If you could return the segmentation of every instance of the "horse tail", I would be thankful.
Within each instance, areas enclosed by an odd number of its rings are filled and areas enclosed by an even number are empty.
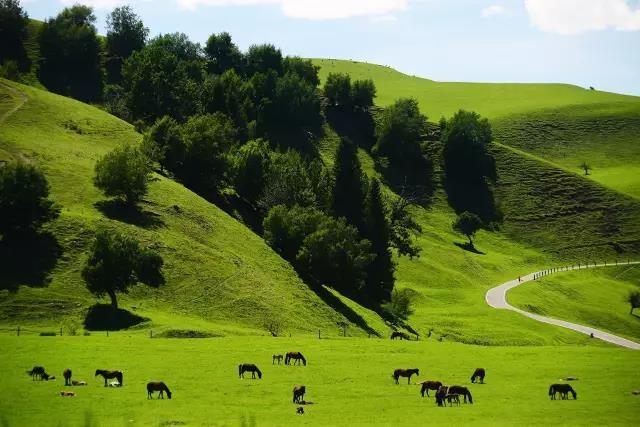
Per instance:
[[[122,372],[117,372],[117,376],[116,377],[121,386],[123,386],[123,376]]]

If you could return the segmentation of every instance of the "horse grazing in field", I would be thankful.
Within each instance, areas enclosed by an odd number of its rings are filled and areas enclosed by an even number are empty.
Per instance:
[[[272,358],[272,364],[275,364],[276,360],[277,361],[279,365],[280,365],[284,357],[284,356],[280,354],[281,355],[273,355]]]
[[[415,368],[413,369],[396,369],[392,375],[394,379],[396,384],[399,384],[399,377],[408,377],[408,384],[410,384],[410,380],[411,376],[415,374],[417,376],[419,376],[419,369]]]
[[[65,380],[65,386],[67,386],[71,385],[71,383],[72,371],[69,369],[65,369],[63,372],[63,376]]]
[[[300,386],[295,386],[293,389],[293,403],[302,403],[306,392],[306,387],[303,385],[298,385]]]
[[[149,382],[146,387],[148,394],[148,399],[153,399],[152,392],[158,391],[159,393],[158,398],[164,399],[164,392],[166,392],[169,400],[173,397],[171,392],[164,382]]]
[[[451,406],[453,406],[453,403],[456,403],[459,407],[460,403],[460,398],[459,400],[460,395],[455,393],[449,393],[446,395],[446,399],[450,405]]]
[[[295,360],[294,365],[299,364],[300,360],[301,360],[305,367],[306,365],[306,360],[302,353],[298,352],[287,352],[285,358],[285,365],[289,365],[292,359],[294,359]]]
[[[475,383],[477,377],[482,385],[484,382],[485,373],[485,369],[483,368],[476,368],[471,378],[471,383]]]
[[[400,331],[393,331],[390,338],[394,341],[397,337],[398,338],[401,340],[409,340],[410,338],[408,335]]]
[[[256,379],[255,378],[256,373],[258,374],[258,378],[261,379],[262,375],[262,374],[258,367],[254,364],[240,364],[238,368],[239,370],[239,378],[244,378],[244,372],[251,372],[252,374],[252,378]]]
[[[427,397],[431,397],[429,395],[429,390],[432,390],[437,391],[442,385],[442,383],[438,381],[425,381],[421,383],[421,396],[424,397],[426,392]]]
[[[105,387],[107,387],[107,380],[115,378],[119,383],[122,387],[123,383],[123,376],[122,372],[118,371],[112,371],[97,369],[95,373],[95,376],[101,375],[104,379]]]
[[[443,385],[444,386],[440,386],[436,392],[435,397],[436,404],[440,407],[444,406],[445,401],[446,397],[448,394],[448,387]]]
[[[467,403],[467,399],[468,399],[468,403],[473,404],[473,401],[472,396],[470,392],[467,387],[460,386],[454,385],[455,386],[450,386],[448,390],[448,394],[456,394],[460,395],[464,397],[464,403]]]
[[[40,366],[34,366],[31,371],[26,371],[27,374],[32,376],[32,380],[34,380],[37,378],[41,380],[42,380],[44,375],[45,375],[45,371],[44,367]]]
[[[577,398],[577,394],[570,384],[552,384],[549,389],[549,395],[552,400],[556,400],[556,393],[560,393],[562,401],[568,399],[568,393],[572,393],[574,401]]]

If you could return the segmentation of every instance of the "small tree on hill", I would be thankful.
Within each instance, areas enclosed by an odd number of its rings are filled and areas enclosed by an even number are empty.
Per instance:
[[[633,314],[633,310],[640,307],[640,292],[638,291],[633,291],[628,294],[627,301],[630,305],[631,306],[630,313],[631,314]]]
[[[97,162],[95,168],[94,185],[98,188],[102,190],[107,197],[118,197],[130,205],[136,204],[148,192],[148,185],[151,175],[151,171],[148,159],[143,155],[139,149],[129,145],[123,145],[108,153]]]
[[[351,97],[353,105],[364,110],[368,109],[374,105],[374,99],[376,96],[376,88],[374,82],[370,78],[365,80],[358,80],[354,81],[351,90]]]
[[[414,290],[407,288],[402,289],[394,289],[391,295],[391,300],[383,305],[383,309],[389,313],[396,321],[405,321],[414,312],[413,308],[413,304],[415,292]]]
[[[163,259],[153,251],[140,247],[139,242],[132,238],[112,231],[103,230],[98,233],[90,249],[89,257],[81,273],[89,291],[99,297],[106,295],[110,296],[112,308],[118,308],[116,292],[127,293],[130,287],[139,282],[152,287],[157,287],[165,283],[162,271]]]
[[[472,239],[475,234],[482,226],[482,222],[480,218],[475,214],[466,211],[457,216],[456,220],[453,224],[453,229],[458,232],[466,236],[469,240],[469,244],[473,247],[473,241]]]
[[[580,166],[580,168],[584,170],[585,175],[589,175],[589,173],[592,169],[592,167],[585,161],[583,161]]]
[[[349,74],[335,73],[330,73],[327,77],[323,88],[323,92],[328,99],[331,105],[346,108],[351,106],[351,82]]]

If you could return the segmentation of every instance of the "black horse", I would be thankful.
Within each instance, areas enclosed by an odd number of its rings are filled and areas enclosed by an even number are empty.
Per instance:
[[[34,366],[31,371],[26,371],[27,374],[32,376],[32,380],[34,380],[37,378],[41,380],[42,380],[44,375],[45,375],[45,371],[44,367],[40,366]]]
[[[470,392],[467,387],[460,386],[454,385],[455,386],[450,386],[448,390],[448,394],[456,394],[460,395],[464,397],[464,404],[465,402],[466,404],[468,399],[468,403],[472,404],[473,404],[473,401],[472,396]]]
[[[306,360],[302,353],[298,352],[287,352],[285,358],[285,365],[289,365],[290,364],[292,359],[295,360],[294,365],[299,364],[301,360],[304,366],[306,366]]]
[[[485,373],[485,369],[483,368],[477,368],[474,372],[471,378],[471,383],[475,383],[477,377],[482,385],[484,382]]]
[[[112,371],[97,369],[95,373],[95,376],[102,375],[104,379],[105,388],[107,385],[107,380],[109,379],[116,378],[119,383],[121,387],[123,384],[123,376],[122,372],[118,371]]]
[[[448,394],[448,387],[443,385],[444,386],[440,386],[436,392],[435,397],[436,404],[440,407],[445,406],[445,400]]]
[[[427,397],[429,397],[429,390],[433,390],[437,392],[437,391],[442,385],[442,383],[438,381],[425,381],[421,383],[421,396],[424,397],[426,392]]]
[[[293,390],[293,403],[302,403],[304,400],[304,396],[306,392],[306,387],[303,385],[298,385],[300,386],[295,386]]]
[[[258,378],[261,379],[262,375],[262,374],[258,367],[254,364],[240,364],[238,368],[239,372],[239,378],[244,378],[244,372],[251,372],[252,374],[252,378],[256,379],[255,378],[256,373],[258,374]]]
[[[568,399],[568,393],[572,394],[574,400],[577,399],[577,394],[570,384],[552,384],[549,389],[549,395],[552,400],[556,400],[556,393],[560,393],[562,400]]]
[[[419,369],[415,368],[411,369],[396,369],[392,375],[397,385],[399,382],[399,377],[408,377],[408,384],[410,384],[410,380],[411,376],[415,374],[417,376],[419,376]]]
[[[149,382],[147,385],[148,399],[152,399],[153,395],[151,394],[155,391],[159,391],[159,395],[158,398],[164,399],[164,392],[166,392],[169,400],[173,397],[171,392],[164,382]]]

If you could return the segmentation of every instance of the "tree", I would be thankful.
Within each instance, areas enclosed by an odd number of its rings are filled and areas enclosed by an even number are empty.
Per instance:
[[[59,209],[49,198],[49,186],[44,174],[33,165],[19,162],[12,162],[0,167],[0,233],[5,239],[10,235],[33,231],[37,231],[42,225],[58,217]]]
[[[388,312],[396,321],[406,321],[410,315],[414,313],[413,303],[416,292],[408,287],[403,289],[394,289],[391,295],[390,301],[382,306],[384,310]]]
[[[229,70],[235,70],[238,74],[242,74],[243,70],[243,56],[237,46],[233,43],[230,35],[226,32],[222,32],[218,34],[212,34],[208,39],[204,50],[208,61],[207,68],[210,73],[219,75]]]
[[[585,161],[583,161],[580,166],[580,168],[584,170],[585,175],[589,175],[589,173],[592,169],[590,165]]]
[[[134,205],[142,199],[146,194],[148,190],[148,184],[151,177],[151,171],[148,160],[139,149],[130,145],[123,145],[116,148],[97,161],[95,168],[95,173],[93,181],[95,186],[103,191],[107,197],[116,197],[122,199],[127,205]]]
[[[270,165],[262,194],[257,202],[265,211],[269,211],[273,207],[279,205],[283,205],[290,207],[297,205],[304,207],[315,207],[317,202],[312,180],[309,175],[310,168],[309,167],[298,152],[294,150],[288,150],[283,153],[272,153]]]
[[[247,52],[245,58],[248,76],[252,76],[256,73],[265,73],[273,69],[278,75],[282,75],[283,69],[281,50],[270,44],[262,44],[260,45],[252,45]]]
[[[305,59],[295,56],[293,57],[286,57],[283,61],[283,74],[291,73],[295,74],[311,85],[314,89],[318,86],[320,81],[318,73],[320,67],[313,64],[311,60]]]
[[[367,110],[374,105],[374,99],[376,96],[376,88],[374,82],[370,78],[365,80],[358,80],[354,81],[351,90],[351,101],[354,107],[359,108],[363,110]]]
[[[420,142],[427,129],[427,117],[421,114],[417,100],[405,98],[397,100],[395,103],[385,109],[376,127],[376,143],[373,149],[374,155],[387,157],[392,162],[399,164],[403,164],[408,161],[418,158],[422,158],[422,154],[420,146]]]
[[[323,89],[324,94],[328,99],[330,105],[335,106],[339,106],[345,108],[350,108],[352,104],[351,101],[351,82],[349,74],[335,73],[329,73],[325,81]]]
[[[356,226],[359,230],[363,230],[364,226],[363,220],[364,214],[366,187],[366,176],[363,174],[355,145],[348,139],[342,138],[337,149],[334,167],[334,173],[335,181],[332,200],[332,209],[336,217],[344,217],[348,223]]]
[[[179,124],[172,118],[168,116],[164,116],[156,120],[154,124],[145,132],[141,148],[146,157],[151,160],[160,164],[161,168],[171,172],[176,175],[179,175],[183,166],[185,155],[185,146],[183,142]]]
[[[27,13],[22,9],[18,0],[0,0],[0,40],[3,40],[0,44],[0,66],[10,60],[14,60],[22,71],[27,71],[29,63],[24,45],[24,42],[27,37],[27,29],[29,21]]]
[[[233,120],[234,124],[241,132],[245,137],[248,120],[248,113],[251,108],[251,101],[249,97],[248,85],[244,82],[234,69],[229,69],[219,76],[215,75],[207,77],[204,82],[202,90],[202,105],[205,113],[209,113],[222,112]]]
[[[469,245],[473,248],[473,243],[472,239],[475,234],[483,225],[481,219],[475,214],[466,211],[457,216],[456,221],[452,225],[454,230],[466,236],[469,240]]]
[[[628,294],[627,301],[630,305],[630,314],[633,314],[633,310],[640,307],[640,292],[638,291],[632,291]]]
[[[311,207],[294,206],[290,208],[284,205],[278,205],[270,209],[263,222],[264,236],[265,240],[279,255],[293,263],[304,241],[305,237],[319,229],[322,222],[328,219],[321,211]]]
[[[89,256],[81,274],[89,290],[98,297],[106,295],[110,296],[112,308],[118,308],[116,293],[127,293],[132,286],[139,282],[152,287],[158,287],[165,283],[162,272],[163,260],[159,255],[149,249],[141,248],[139,242],[133,238],[113,231],[102,230],[97,233],[89,251]]]
[[[113,83],[120,84],[122,80],[121,69],[124,62],[133,52],[142,49],[146,42],[149,32],[138,15],[135,14],[130,6],[126,5],[125,6],[117,7],[107,16],[106,57],[105,66],[107,73],[108,82]]]
[[[271,164],[270,150],[268,144],[265,140],[260,139],[250,141],[239,148],[234,158],[234,180],[236,191],[252,203],[256,201],[263,192],[267,177],[269,173]]]
[[[390,202],[390,240],[391,246],[395,248],[400,256],[418,257],[420,257],[421,247],[415,243],[413,236],[422,232],[422,228],[411,215],[407,208],[416,203],[412,197],[408,197],[401,193],[401,194]]]
[[[38,36],[38,41],[42,58],[38,72],[40,81],[51,91],[87,102],[96,101],[100,99],[103,89],[103,77],[101,65],[101,47],[94,24],[96,19],[91,7],[75,5],[65,9],[53,19],[45,21]]]

